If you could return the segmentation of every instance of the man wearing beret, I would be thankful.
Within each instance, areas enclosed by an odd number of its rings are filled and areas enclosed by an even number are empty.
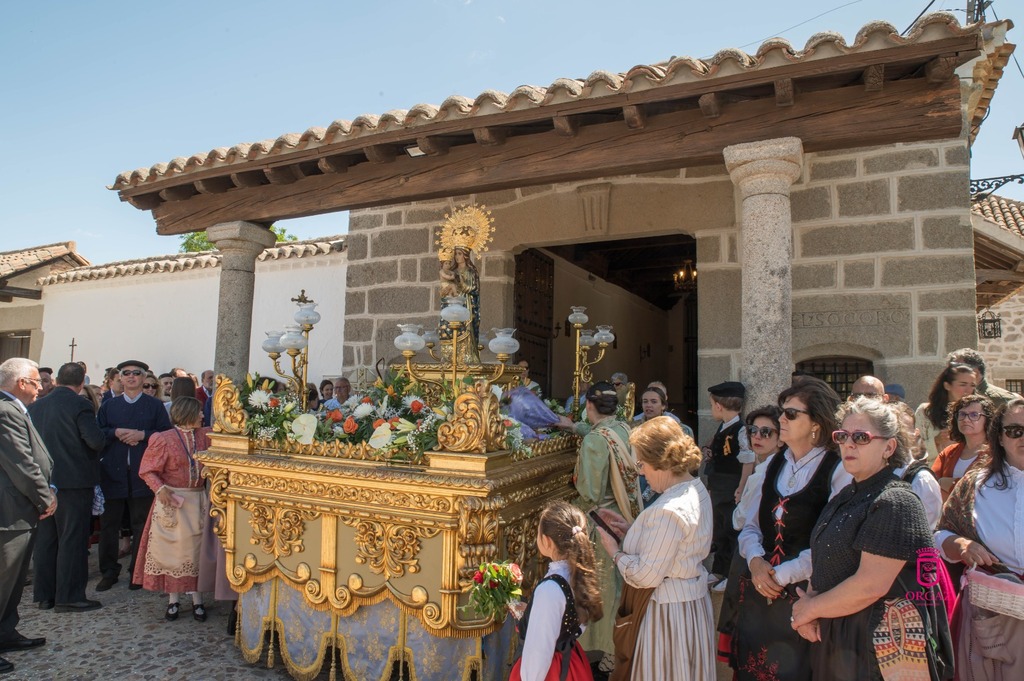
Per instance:
[[[172,429],[168,413],[161,401],[142,392],[143,377],[149,368],[146,363],[136,360],[128,360],[116,365],[123,389],[122,394],[103,403],[96,418],[106,437],[106,445],[101,454],[101,485],[105,500],[104,512],[101,517],[99,552],[99,566],[102,576],[96,587],[98,592],[109,590],[118,580],[122,567],[118,560],[119,536],[123,515],[127,509],[132,531],[131,556],[127,574],[133,575],[142,532],[153,501],[153,493],[139,476],[139,467],[150,436],[154,433]],[[142,585],[131,584],[129,588],[136,589]]]
[[[713,526],[712,544],[713,560],[708,579],[716,591],[724,591],[728,572],[737,543],[738,533],[732,525],[732,516],[744,482],[752,470],[755,456],[750,447],[744,424],[740,416],[745,402],[745,388],[741,382],[727,381],[708,388],[712,415],[720,424],[706,452],[708,458],[706,468],[708,492],[712,502]]]

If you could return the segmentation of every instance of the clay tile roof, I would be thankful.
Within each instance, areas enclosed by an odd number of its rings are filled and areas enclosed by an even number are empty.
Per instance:
[[[181,253],[115,262],[93,266],[81,267],[50,275],[39,280],[41,285],[48,285],[156,273],[162,273],[220,267],[222,256],[218,251],[204,251],[195,253]],[[266,249],[257,257],[259,261],[290,259],[324,255],[345,250],[345,236],[335,235],[301,241],[287,242]]]
[[[75,251],[75,242],[70,241],[12,251],[0,252],[0,278],[8,278],[47,263],[52,263],[55,269],[66,269],[79,265],[89,265],[89,261]]]
[[[228,149],[221,148],[119,174],[109,189],[124,190],[204,169],[221,168],[246,161],[271,160],[299,149],[311,149],[395,130],[413,128],[438,122],[480,117],[697,81],[705,81],[734,74],[777,67],[784,64],[817,61],[851,53],[864,52],[976,33],[980,31],[976,25],[961,27],[954,14],[940,12],[921,17],[904,37],[896,27],[886,22],[872,22],[861,28],[852,44],[836,33],[820,33],[811,37],[801,50],[782,38],[769,39],[752,55],[735,48],[723,49],[708,59],[674,58],[662,63],[636,66],[624,74],[596,71],[584,79],[558,78],[547,87],[521,86],[509,94],[488,89],[472,99],[453,95],[439,105],[418,104],[406,110],[394,110],[378,115],[366,114],[351,120],[336,120],[325,127],[313,127],[304,132],[283,135],[274,140],[238,144]]]
[[[996,224],[1017,236],[1024,237],[1024,202],[995,195],[990,195],[972,203],[972,212]]]

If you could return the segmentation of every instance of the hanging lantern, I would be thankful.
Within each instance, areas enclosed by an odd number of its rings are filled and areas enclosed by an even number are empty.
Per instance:
[[[686,259],[683,263],[682,267],[673,275],[674,287],[676,291],[695,291],[697,287],[697,272],[692,260]]]
[[[985,308],[977,317],[979,339],[997,339],[1001,338],[1001,320],[1000,316],[992,312],[989,308]]]

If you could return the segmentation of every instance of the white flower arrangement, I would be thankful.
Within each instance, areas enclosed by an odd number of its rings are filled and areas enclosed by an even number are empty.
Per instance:
[[[356,419],[362,419],[374,413],[375,409],[374,405],[371,403],[360,403],[352,410],[352,416]]]
[[[249,405],[257,409],[265,410],[269,407],[270,394],[266,391],[258,389],[251,392],[248,398]]]

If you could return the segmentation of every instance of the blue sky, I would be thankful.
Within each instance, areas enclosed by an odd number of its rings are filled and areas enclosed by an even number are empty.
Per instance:
[[[150,214],[132,208],[106,189],[117,173],[222,146],[270,138],[343,119],[441,101],[453,93],[473,97],[485,89],[509,91],[522,84],[547,85],[559,77],[583,77],[595,70],[622,71],[677,55],[706,57],[725,47],[742,47],[752,53],[763,40],[780,34],[800,48],[815,31],[838,30],[851,43],[859,27],[881,18],[903,30],[928,3],[924,0],[830,0],[824,4],[800,0],[734,0],[728,3],[640,0],[627,3],[596,0],[399,0],[387,3],[245,0],[134,2],[5,2],[0,18],[0,87],[4,100],[0,138],[6,157],[0,168],[0,197],[7,212],[0,251],[74,239],[81,254],[95,263],[176,252],[177,238],[157,236]],[[1024,172],[1024,161],[1010,135],[1024,120],[1024,80],[1011,61],[1004,74],[991,113],[974,148],[973,176],[984,177]],[[347,213],[284,223],[301,238],[346,231]],[[939,0],[932,9],[954,8],[962,22],[967,0]],[[1015,3],[995,0],[994,13],[1006,19]],[[1000,193],[1024,200],[1024,186],[1010,185]]]

